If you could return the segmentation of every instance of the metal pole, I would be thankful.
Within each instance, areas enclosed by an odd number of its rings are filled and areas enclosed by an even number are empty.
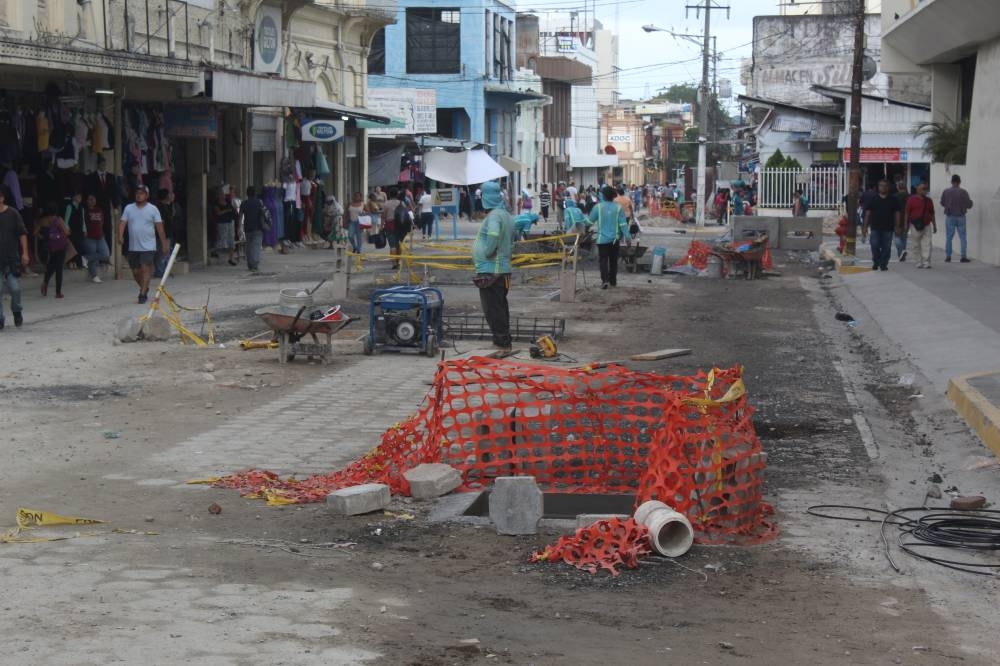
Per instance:
[[[697,196],[695,201],[697,227],[705,227],[706,176],[707,158],[708,114],[710,101],[709,88],[710,32],[710,21],[712,5],[712,0],[705,0],[704,9],[705,13],[703,41],[703,67],[701,84],[699,90],[700,117],[699,122],[697,186]]]
[[[146,37],[147,55],[151,55],[151,39],[152,39],[150,23],[149,0],[145,0],[146,31]]]
[[[846,213],[848,217],[847,233],[844,252],[846,256],[854,257],[856,253],[857,228],[855,215],[857,211],[861,180],[860,158],[863,67],[865,19],[865,0],[856,0],[855,17],[854,51],[849,129],[851,142],[851,152],[849,166],[849,187]]]
[[[129,23],[128,0],[124,0],[124,12],[123,16],[124,20],[124,27],[125,37],[126,51],[131,53],[131,45],[129,31]]]

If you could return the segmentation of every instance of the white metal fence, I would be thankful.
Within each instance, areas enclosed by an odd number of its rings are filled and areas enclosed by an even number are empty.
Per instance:
[[[758,208],[791,208],[795,191],[799,189],[808,197],[810,208],[819,209],[837,209],[847,189],[847,168],[842,166],[805,169],[762,168],[758,180]]]

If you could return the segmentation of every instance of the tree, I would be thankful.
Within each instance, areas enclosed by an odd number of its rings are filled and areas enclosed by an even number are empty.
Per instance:
[[[950,165],[955,164],[964,165],[966,161],[969,130],[970,125],[969,120],[955,122],[946,120],[935,122],[929,122],[918,125],[913,135],[924,138],[924,148],[931,156],[933,161]]]

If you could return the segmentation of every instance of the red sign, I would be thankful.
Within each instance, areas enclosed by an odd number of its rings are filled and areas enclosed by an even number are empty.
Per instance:
[[[902,161],[899,148],[862,148],[860,152],[860,162],[865,163],[871,163],[898,162]],[[849,162],[851,158],[851,149],[844,149],[844,162]]]

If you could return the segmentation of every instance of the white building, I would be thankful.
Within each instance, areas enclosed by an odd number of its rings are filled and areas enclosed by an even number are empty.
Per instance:
[[[949,185],[951,174],[959,174],[974,203],[967,216],[969,257],[1000,266],[1000,223],[995,213],[995,201],[997,194],[996,159],[1000,136],[997,121],[1000,99],[1000,3],[992,0],[883,0],[883,67],[886,71],[905,73],[929,72],[932,76],[932,97],[931,112],[933,120],[952,123],[969,120],[969,134],[965,165],[933,164],[931,170],[931,191],[935,200],[939,201],[941,191]],[[937,234],[934,243],[943,244],[943,234]],[[943,210],[937,209],[938,220],[943,220]]]
[[[619,36],[612,31],[605,29],[599,21],[595,21],[594,39],[597,62],[595,73],[595,84],[598,104],[602,106],[616,106],[620,98],[619,87]]]
[[[608,155],[603,152],[601,120],[598,104],[598,90],[592,79],[572,84],[571,105],[571,137],[567,147],[569,155],[569,171],[577,185],[596,185],[607,178],[608,170],[619,165],[618,155]],[[567,14],[548,14],[540,22],[539,30],[540,52],[541,56],[561,56],[569,58],[589,67],[592,72],[597,72],[599,67],[595,33],[596,21],[581,26],[575,12]]]

